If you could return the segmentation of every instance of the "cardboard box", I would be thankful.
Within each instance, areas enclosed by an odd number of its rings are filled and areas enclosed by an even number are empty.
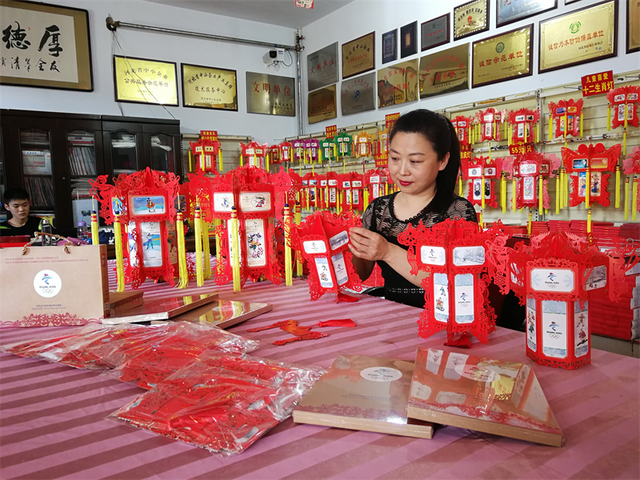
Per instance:
[[[109,296],[107,266],[107,253],[105,245],[64,246],[37,247],[29,247],[23,256],[23,249],[13,248],[0,249],[0,327],[29,327],[71,325],[80,325],[100,321],[104,315]]]

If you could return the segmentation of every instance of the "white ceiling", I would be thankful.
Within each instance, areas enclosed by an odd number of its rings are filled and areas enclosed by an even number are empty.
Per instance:
[[[294,0],[145,0],[149,2],[163,4],[198,11],[287,27],[294,29],[306,26],[341,8],[355,0],[314,0],[314,9],[309,9],[295,6]]]

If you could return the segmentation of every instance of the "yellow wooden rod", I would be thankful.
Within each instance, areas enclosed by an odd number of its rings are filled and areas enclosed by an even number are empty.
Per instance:
[[[232,253],[231,258],[232,262],[233,284],[233,292],[241,292],[241,281],[240,260],[241,254],[239,236],[239,226],[238,222],[237,211],[235,207],[232,207],[230,226],[231,243]]]
[[[616,165],[616,169],[615,188],[615,208],[619,208],[620,206],[620,169],[619,165]]]
[[[94,211],[92,211],[91,216],[91,227],[92,245],[99,245],[99,231],[97,213]]]
[[[188,284],[188,272],[186,260],[186,251],[184,233],[183,214],[179,211],[176,216],[176,225],[175,223],[176,232],[178,255],[179,275],[177,288],[182,289],[186,288]]]
[[[291,231],[291,221],[289,205],[285,203],[284,212],[284,221],[285,243],[285,282],[286,286],[292,286],[293,270],[291,249],[290,245]]]
[[[197,286],[199,287],[203,286],[204,280],[203,269],[202,246],[202,226],[200,206],[196,204],[194,218],[195,233],[195,237],[196,269],[196,274]]]
[[[114,222],[114,229],[116,262],[117,292],[124,292],[125,288],[125,281],[123,261],[123,254],[122,235],[120,215],[116,214]]]

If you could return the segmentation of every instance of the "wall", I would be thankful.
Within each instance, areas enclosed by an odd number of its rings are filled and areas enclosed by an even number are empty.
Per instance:
[[[289,68],[282,67],[277,71],[265,67],[261,57],[268,51],[266,47],[245,45],[123,28],[116,32],[121,49],[112,43],[112,35],[105,25],[105,18],[110,15],[117,21],[192,31],[290,45],[295,44],[294,31],[288,28],[268,25],[135,0],[126,1],[110,0],[58,0],[57,5],[86,9],[89,13],[94,85],[94,92],[80,92],[35,88],[3,86],[0,91],[0,108],[163,118],[169,119],[173,117],[180,119],[182,133],[193,133],[210,129],[226,135],[251,135],[260,143],[279,141],[286,136],[297,133],[298,125],[295,117],[270,116],[246,113],[246,71],[291,77],[296,77],[295,60]],[[119,106],[114,100],[112,57],[114,53],[122,55],[237,70],[238,112],[178,107],[123,103]],[[179,97],[182,105],[180,86]]]
[[[421,23],[453,11],[454,7],[463,4],[464,0],[395,0],[391,1],[373,0],[356,0],[343,8],[303,29],[303,34],[306,38],[303,66],[303,73],[307,71],[306,56],[334,42],[339,41],[339,53],[342,44],[369,33],[375,30],[376,70],[382,68],[381,38],[383,33],[395,28],[399,31],[402,26],[418,20],[418,54],[401,59],[398,53],[398,61],[385,64],[387,66],[417,58],[456,46],[472,42],[534,23],[533,46],[533,76],[439,96],[404,104],[342,117],[339,97],[337,102],[338,118],[309,125],[305,109],[304,128],[306,133],[320,132],[328,125],[343,127],[382,120],[386,114],[409,111],[420,107],[439,111],[448,107],[580,81],[581,76],[613,69],[614,74],[640,69],[640,51],[626,55],[626,0],[618,1],[618,53],[617,57],[542,74],[537,74],[539,30],[538,23],[542,20],[598,3],[601,0],[583,0],[565,6],[565,0],[559,0],[555,9],[496,29],[496,0],[490,0],[490,30],[422,52],[419,40]],[[303,94],[307,97],[307,84],[303,81]]]

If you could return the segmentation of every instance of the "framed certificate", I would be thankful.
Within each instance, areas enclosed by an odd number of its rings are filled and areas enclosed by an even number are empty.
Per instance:
[[[421,52],[447,43],[450,41],[450,16],[449,13],[425,22],[421,24]]]
[[[375,32],[372,32],[342,45],[342,78],[344,79],[375,69]]]
[[[640,0],[626,0],[627,4],[627,38],[626,53],[632,53],[640,50]]]
[[[311,124],[325,120],[332,119],[337,117],[336,92],[336,84],[319,89],[312,92],[308,93],[308,123]]]
[[[416,40],[417,22],[413,22],[402,27],[400,36],[401,40],[401,58],[413,55],[417,52]]]
[[[497,0],[496,21],[496,26],[500,27],[518,21],[543,12],[557,8],[557,0],[520,0],[516,1],[508,0]]]
[[[534,25],[530,25],[482,40],[474,42],[472,48],[472,88],[532,75],[532,51],[531,38]]]
[[[310,91],[335,83],[339,80],[338,73],[338,41],[330,45],[308,55],[307,60],[308,91]]]
[[[485,31],[489,30],[489,23],[488,19],[489,11],[489,5],[488,0],[474,0],[454,8],[453,16],[454,16],[453,34],[454,40],[456,40]]]
[[[382,35],[382,64],[397,60],[397,29],[387,32]]]
[[[183,105],[186,107],[205,108],[236,111],[238,110],[237,98],[237,84],[236,71],[232,70],[186,64],[181,64],[182,74],[182,83]]]
[[[0,0],[0,17],[2,21],[2,42],[0,46],[2,61],[0,65],[0,84],[88,91],[93,91],[92,66],[88,14],[87,10],[41,3],[6,0]]]
[[[420,62],[419,79],[420,97],[423,98],[461,90],[469,89],[469,43],[453,47],[421,57]]]
[[[617,0],[611,0],[545,20],[540,22],[539,57],[539,71],[540,73],[617,56]]]
[[[145,103],[172,106],[178,106],[177,71],[176,63],[159,61],[114,55],[114,65],[115,99],[118,102]]]

